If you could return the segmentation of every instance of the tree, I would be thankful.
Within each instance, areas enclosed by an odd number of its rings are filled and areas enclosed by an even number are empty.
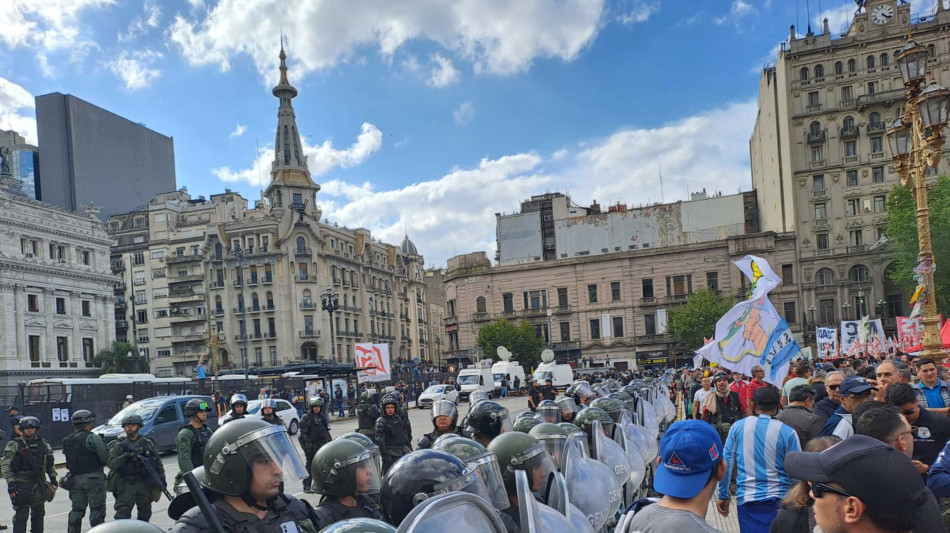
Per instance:
[[[918,282],[913,278],[919,252],[916,216],[916,202],[911,188],[899,185],[893,188],[888,198],[888,202],[885,233],[895,252],[895,260],[889,276],[907,295],[913,294]],[[939,177],[935,185],[930,188],[928,196],[929,218],[931,230],[932,247],[937,268],[935,278],[938,311],[946,314],[950,308],[950,247],[950,177]]]
[[[681,348],[691,351],[695,350],[703,345],[704,338],[714,336],[716,323],[727,311],[733,307],[734,303],[721,297],[709,289],[702,289],[689,296],[685,303],[680,307],[670,310],[668,318],[667,331]]]
[[[135,348],[131,345],[127,343],[119,341],[115,341],[109,348],[101,350],[96,356],[94,360],[95,364],[101,368],[100,375],[110,373],[134,373],[139,371],[140,362],[141,358],[135,356]],[[130,352],[133,356],[129,357]]]
[[[482,349],[483,353],[490,357],[495,361],[499,359],[496,352],[497,346],[504,346],[513,354],[513,358],[519,361],[521,365],[527,368],[538,361],[540,353],[545,347],[543,339],[538,337],[533,326],[523,320],[517,327],[504,318],[500,318],[484,326],[479,330],[476,344]]]

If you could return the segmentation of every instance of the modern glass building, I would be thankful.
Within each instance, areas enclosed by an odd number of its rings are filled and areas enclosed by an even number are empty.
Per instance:
[[[37,147],[30,145],[15,145],[10,148],[11,163],[10,167],[14,177],[19,179],[22,183],[22,192],[33,199],[40,200],[42,199],[40,188],[39,171],[39,153]]]

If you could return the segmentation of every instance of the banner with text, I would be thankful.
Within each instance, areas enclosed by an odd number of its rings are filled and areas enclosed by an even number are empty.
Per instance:
[[[358,383],[387,381],[391,379],[391,370],[389,348],[388,344],[381,344],[361,343],[355,345],[355,363],[357,368],[365,369],[358,371]]]
[[[922,323],[919,316],[917,317],[897,317],[896,320],[898,332],[898,340],[899,348],[905,352],[911,352],[920,350],[923,340],[923,330]]]
[[[870,320],[866,316],[863,320],[841,321],[841,336],[840,351],[843,356],[857,356],[862,353],[866,355],[883,355],[886,351],[886,341],[882,323],[880,319]]]
[[[837,328],[828,328],[818,327],[816,330],[816,341],[819,359],[836,358],[838,353]]]

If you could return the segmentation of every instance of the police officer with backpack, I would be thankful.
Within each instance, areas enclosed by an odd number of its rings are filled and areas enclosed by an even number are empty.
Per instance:
[[[74,412],[70,418],[75,431],[63,440],[63,450],[69,475],[63,481],[64,488],[68,490],[71,506],[67,521],[67,533],[79,533],[87,505],[90,510],[89,522],[93,527],[104,522],[106,513],[106,479],[102,469],[108,462],[109,452],[101,437],[91,431],[95,418],[93,412],[83,409]]]
[[[197,397],[186,402],[183,410],[185,416],[189,417],[189,423],[181,428],[176,438],[176,445],[179,470],[175,479],[176,490],[184,474],[201,465],[204,450],[213,432],[206,424],[207,417],[212,408],[210,403]]]
[[[57,479],[52,449],[49,443],[37,434],[41,425],[38,418],[31,416],[25,416],[19,419],[18,428],[20,435],[14,438],[5,446],[0,467],[14,508],[13,533],[26,533],[27,520],[31,520],[31,533],[42,533],[44,529],[45,503],[52,500],[57,486]],[[48,477],[48,483],[43,477]]]
[[[314,457],[321,447],[332,440],[329,429],[329,420],[327,415],[323,412],[324,402],[319,396],[310,399],[308,406],[308,412],[300,419],[298,439],[306,457],[305,465],[311,465]],[[311,476],[309,475],[303,480],[304,492],[311,493]]]

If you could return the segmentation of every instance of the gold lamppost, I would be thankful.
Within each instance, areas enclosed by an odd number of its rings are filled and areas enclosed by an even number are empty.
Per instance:
[[[209,336],[205,343],[211,353],[212,369],[212,374],[216,376],[219,369],[217,360],[218,350],[220,344],[220,340],[216,329],[216,325],[213,321],[209,321]]]
[[[934,276],[935,265],[933,255],[928,206],[926,175],[928,168],[935,168],[940,161],[945,140],[944,129],[947,125],[950,102],[950,90],[938,84],[932,76],[930,83],[924,86],[929,51],[912,40],[907,43],[899,52],[896,59],[906,90],[907,104],[901,115],[894,123],[887,134],[890,147],[902,184],[913,188],[917,206],[916,211],[919,247],[918,266],[919,282],[924,288],[923,318],[924,332],[922,357],[930,357],[939,364],[946,356],[939,333]]]

